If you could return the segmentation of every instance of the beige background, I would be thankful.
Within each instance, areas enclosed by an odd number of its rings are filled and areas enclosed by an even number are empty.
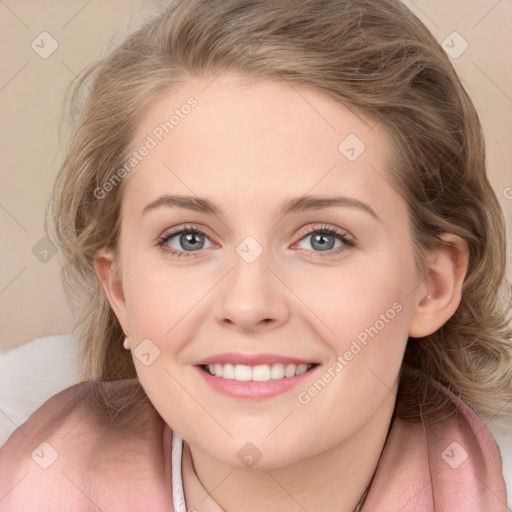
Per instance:
[[[58,126],[64,92],[72,79],[91,61],[106,52],[108,43],[132,29],[164,2],[116,0],[46,1],[0,0],[0,230],[0,349],[5,350],[40,336],[71,332],[73,322],[60,284],[58,255],[42,262],[34,253],[32,248],[44,237],[43,215],[53,181],[62,158],[58,136]],[[490,178],[505,213],[509,229],[512,225],[512,146],[510,142],[512,131],[512,0],[404,0],[441,42],[446,39],[456,50],[461,48],[462,41],[450,35],[456,30],[468,44],[466,51],[452,60],[479,111],[486,133]],[[30,46],[42,32],[48,32],[58,43],[57,51],[44,60]],[[511,244],[509,240],[509,276],[512,280]]]

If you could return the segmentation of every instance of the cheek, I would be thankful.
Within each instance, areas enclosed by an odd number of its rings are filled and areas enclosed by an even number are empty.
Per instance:
[[[357,339],[363,343],[377,334],[382,334],[381,339],[392,333],[404,332],[403,325],[406,321],[406,315],[402,314],[405,308],[404,300],[405,296],[400,281],[391,267],[380,269],[375,265],[355,265],[348,268],[342,268],[335,272],[317,272],[314,279],[303,279],[294,283],[294,289],[307,307],[303,309],[311,318],[311,322],[317,326],[320,336],[328,342],[338,355],[348,349],[352,340]]]
[[[410,298],[406,283],[411,282],[412,276],[408,273],[412,266],[384,264],[364,265],[341,270],[337,275],[318,279],[313,282],[303,282],[299,294],[317,317],[315,321],[319,334],[330,347],[330,361],[327,368],[327,375],[318,376],[329,382],[321,400],[329,403],[328,409],[342,415],[347,414],[345,406],[352,404],[356,410],[357,404],[366,403],[370,412],[395,385],[408,336],[408,327],[410,315]],[[324,390],[320,382],[317,388]],[[356,415],[352,420],[359,421]]]
[[[317,378],[308,388],[301,389],[299,403],[305,404],[303,412],[325,425],[325,436],[334,438],[342,433],[347,436],[362,426],[379,408],[383,401],[393,399],[407,337],[409,312],[398,287],[387,279],[365,273],[364,277],[342,280],[347,285],[336,287],[333,283],[327,297],[317,293],[318,305],[318,314],[334,333],[323,338],[330,348],[331,358]],[[332,307],[331,299],[336,306]]]
[[[127,266],[125,293],[127,312],[132,331],[140,337],[153,337],[160,340],[165,338],[173,331],[174,327],[194,309],[194,305],[198,303],[207,290],[209,281],[207,277],[184,267],[180,269],[171,269],[161,265],[152,265],[141,258],[133,258]]]
[[[147,262],[142,262],[138,265],[134,258],[128,281],[126,290],[127,310],[134,361],[141,381],[151,389],[155,384],[169,379],[168,371],[179,376],[183,370],[182,364],[187,364],[188,351],[197,339],[205,338],[202,332],[205,322],[211,322],[212,301],[214,297],[212,290],[220,276],[206,268],[200,269],[191,267],[172,268],[161,265],[150,269]],[[140,365],[137,359],[138,354],[143,351],[142,340],[150,340],[149,349],[159,356],[150,367]]]

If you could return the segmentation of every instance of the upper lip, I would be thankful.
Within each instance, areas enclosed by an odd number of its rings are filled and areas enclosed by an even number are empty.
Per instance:
[[[201,360],[196,364],[199,366],[217,364],[238,364],[250,366],[265,365],[265,364],[270,365],[278,363],[299,365],[304,364],[317,364],[317,363],[298,358],[281,355],[264,353],[260,354],[222,353]]]

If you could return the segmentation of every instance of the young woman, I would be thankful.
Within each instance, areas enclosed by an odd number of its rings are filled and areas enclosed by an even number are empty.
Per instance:
[[[56,183],[50,211],[52,237],[64,253],[63,281],[75,302],[87,370],[83,382],[54,396],[13,434],[0,453],[0,509],[5,510],[128,510],[221,512],[290,511],[387,512],[508,511],[500,453],[484,419],[512,416],[511,332],[503,300],[511,293],[505,282],[505,228],[499,205],[486,177],[484,144],[478,117],[446,54],[421,22],[397,0],[177,0],[86,72],[73,96],[73,110],[81,113]]]

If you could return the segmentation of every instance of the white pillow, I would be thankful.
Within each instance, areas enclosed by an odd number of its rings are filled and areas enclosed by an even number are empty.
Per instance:
[[[78,340],[71,335],[50,335],[33,340],[13,349],[0,353],[0,446],[2,446],[14,430],[28,419],[30,415],[52,396],[62,390],[79,382],[79,347]]]

